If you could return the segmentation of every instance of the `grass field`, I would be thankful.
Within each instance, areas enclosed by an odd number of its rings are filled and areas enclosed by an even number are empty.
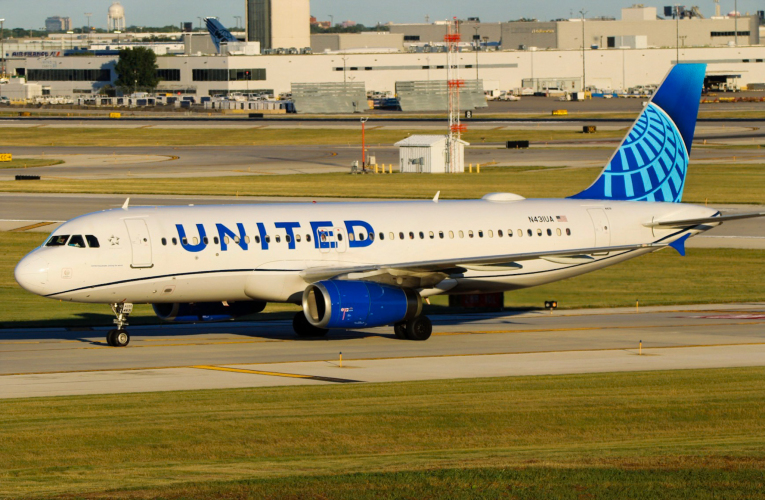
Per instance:
[[[545,300],[558,299],[561,308],[634,306],[636,299],[643,305],[654,305],[756,301],[765,300],[765,282],[761,278],[765,250],[688,249],[688,257],[682,258],[670,250],[664,250],[603,270],[576,278],[539,287],[507,293],[505,297],[505,306],[515,308],[541,308]],[[111,325],[113,316],[107,305],[79,304],[50,300],[33,295],[23,290],[14,282],[13,273],[14,266],[25,254],[43,241],[46,236],[40,233],[2,233],[3,244],[0,248],[0,302],[4,307],[0,308],[0,328],[39,326]],[[299,310],[296,305],[270,304],[265,312],[252,317],[256,319],[273,319],[283,317],[285,313]],[[157,319],[149,305],[137,305],[131,318],[131,324],[158,323]],[[425,307],[428,314],[447,312],[448,297],[432,297],[432,307]]]
[[[586,188],[597,178],[601,168],[583,168],[498,167],[482,168],[480,174],[428,176],[425,183],[422,176],[401,174],[353,175],[339,173],[267,176],[261,175],[202,178],[168,178],[105,180],[72,180],[60,179],[30,183],[0,182],[0,192],[129,194],[255,196],[282,196],[372,198],[399,198],[430,199],[440,190],[442,199],[478,198],[489,192],[508,191],[530,198],[557,198],[569,196]],[[736,203],[765,204],[765,165],[744,165],[691,165],[684,194],[683,202]]]
[[[192,146],[305,145],[336,145],[361,144],[360,129],[322,129],[318,128],[294,129],[260,129],[261,124],[253,124],[252,128],[213,129],[197,128],[182,129],[142,128],[57,128],[54,135],[49,129],[27,128],[3,128],[0,137],[0,146],[11,146],[21,144],[28,146],[70,146],[113,147],[118,143],[121,147],[136,146]],[[538,142],[547,141],[623,137],[624,131],[601,131],[594,134],[585,134],[575,131],[559,131],[530,130],[518,131],[492,130],[467,131],[462,137],[469,142],[477,144],[484,142],[500,142],[523,139]],[[424,133],[417,129],[378,129],[372,124],[367,126],[366,139],[368,145],[392,144],[411,135]]]
[[[28,168],[49,166],[54,165],[58,165],[64,163],[62,160],[52,159],[30,158],[16,158],[8,162],[0,162],[0,168],[4,169],[19,168]]]
[[[732,369],[478,379],[359,385],[315,386],[89,396],[0,401],[0,498],[59,496],[73,498],[537,498],[764,498],[765,481],[765,368],[740,368]]]

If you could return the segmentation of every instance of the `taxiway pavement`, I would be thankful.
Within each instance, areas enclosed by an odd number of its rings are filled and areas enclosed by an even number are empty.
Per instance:
[[[192,325],[172,325],[132,328],[132,342],[127,348],[109,348],[103,339],[106,329],[17,329],[0,331],[0,398],[269,386],[280,385],[350,383],[598,372],[657,370],[765,365],[765,303],[689,306],[618,309],[509,313],[432,316],[435,334],[426,342],[397,341],[388,327],[365,331],[333,332],[323,339],[301,340],[293,335],[289,321],[277,321]]]

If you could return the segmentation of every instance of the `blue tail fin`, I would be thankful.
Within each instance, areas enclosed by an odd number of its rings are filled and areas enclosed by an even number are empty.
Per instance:
[[[578,199],[681,202],[683,192],[706,68],[706,64],[681,64],[673,67],[597,180],[587,189],[570,198]]]
[[[220,46],[222,42],[236,42],[237,40],[216,18],[205,18],[205,24],[218,51],[220,54]]]

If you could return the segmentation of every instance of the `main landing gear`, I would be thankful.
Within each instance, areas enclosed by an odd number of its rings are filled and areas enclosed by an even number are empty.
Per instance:
[[[432,331],[432,324],[428,317],[424,316],[419,316],[407,321],[394,324],[394,333],[397,338],[403,340],[424,341],[431,337]]]
[[[313,338],[325,336],[329,330],[327,329],[317,327],[309,323],[303,312],[299,312],[294,316],[293,323],[293,329],[298,336],[308,338],[313,337]]]
[[[394,324],[394,331],[397,338],[403,340],[424,341],[431,337],[432,331],[432,324],[428,317],[424,316],[420,316],[404,321]],[[299,312],[295,314],[293,321],[293,329],[299,337],[312,338],[323,337],[328,333],[329,329],[320,328],[313,325],[307,320],[303,312]]]
[[[112,303],[111,307],[116,316],[114,322],[117,328],[109,331],[106,337],[107,344],[113,347],[124,347],[128,345],[130,341],[130,334],[123,328],[128,325],[127,319],[133,308],[133,303]]]

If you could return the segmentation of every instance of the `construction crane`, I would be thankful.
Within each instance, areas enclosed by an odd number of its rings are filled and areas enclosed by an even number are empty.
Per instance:
[[[700,10],[698,6],[692,6],[690,10],[686,12],[686,14],[689,18],[693,18],[704,19],[704,15],[700,12]]]

